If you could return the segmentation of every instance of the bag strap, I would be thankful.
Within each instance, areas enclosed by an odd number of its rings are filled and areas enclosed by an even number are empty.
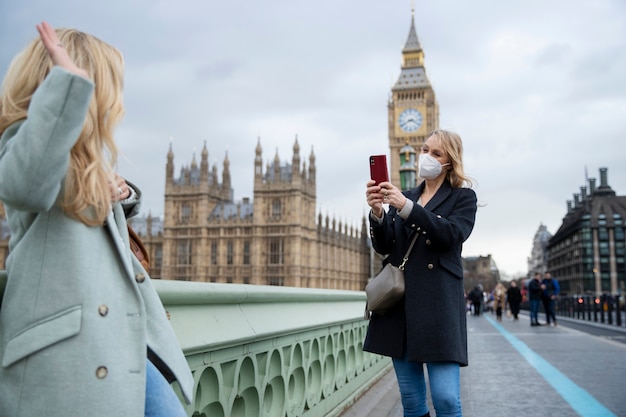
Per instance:
[[[416,232],[414,237],[406,253],[403,258],[401,265],[398,268],[403,271],[405,267],[405,265],[408,260],[410,253],[411,252],[416,241],[418,236],[418,232]]]
[[[127,225],[131,252],[135,255],[146,271],[149,271],[149,256],[148,252],[143,243],[135,231],[131,227],[130,225]]]

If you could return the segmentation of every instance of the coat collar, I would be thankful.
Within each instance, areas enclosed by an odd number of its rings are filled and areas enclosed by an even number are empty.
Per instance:
[[[430,201],[426,204],[425,208],[431,211],[433,210],[446,200],[452,192],[452,187],[449,181],[445,180]],[[406,193],[407,198],[409,198],[415,202],[419,199],[419,196],[423,193],[425,186],[425,182],[421,182],[417,187],[410,190]]]

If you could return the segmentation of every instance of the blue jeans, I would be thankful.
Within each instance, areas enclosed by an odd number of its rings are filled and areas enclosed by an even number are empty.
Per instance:
[[[540,300],[536,300],[532,299],[530,301],[530,318],[531,324],[538,324],[538,313],[540,305]]]
[[[462,417],[460,393],[460,366],[456,363],[426,363],[431,396],[437,417]],[[404,359],[393,358],[393,363],[401,395],[401,400],[405,417],[421,417],[427,414],[428,410],[424,369],[424,363],[408,362],[406,355]]]
[[[145,411],[145,417],[188,417],[180,401],[170,385],[157,368],[147,359],[146,372],[146,388]]]

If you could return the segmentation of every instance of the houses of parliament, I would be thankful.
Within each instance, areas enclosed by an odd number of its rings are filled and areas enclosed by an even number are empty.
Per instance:
[[[132,218],[129,223],[141,238],[150,256],[150,276],[159,279],[354,290],[363,290],[374,270],[381,264],[374,257],[369,242],[367,219],[363,218],[360,227],[352,227],[316,213],[316,160],[313,152],[303,158],[297,136],[293,144],[291,160],[281,162],[277,152],[272,161],[264,165],[261,139],[257,140],[255,152],[253,198],[234,201],[228,156],[223,162],[221,180],[216,166],[209,167],[207,144],[202,148],[199,164],[196,157],[175,176],[174,151],[170,146],[165,169],[164,217],[159,219],[148,216]],[[423,50],[420,45],[412,15],[409,34],[402,52],[401,72],[388,100],[388,130],[391,181],[405,189],[417,185],[416,152],[424,142],[428,133],[438,127],[439,112],[435,94],[426,75]],[[4,265],[8,250],[8,232],[4,211],[0,207],[0,262]]]

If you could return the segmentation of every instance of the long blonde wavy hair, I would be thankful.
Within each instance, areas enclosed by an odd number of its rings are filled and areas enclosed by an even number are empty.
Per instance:
[[[471,179],[464,173],[463,158],[463,146],[461,138],[457,133],[448,130],[438,129],[428,134],[427,139],[433,136],[437,138],[439,146],[447,153],[452,167],[447,171],[446,176],[452,187],[472,187],[473,183]]]
[[[71,58],[78,67],[86,70],[95,85],[95,89],[81,133],[70,152],[70,161],[61,198],[61,206],[66,214],[90,226],[102,225],[106,218],[111,204],[109,184],[113,179],[117,161],[118,149],[113,136],[113,130],[125,114],[122,97],[124,65],[122,54],[113,47],[93,36],[73,29],[56,29],[59,39]],[[0,100],[0,136],[11,124],[27,118],[29,106],[34,93],[54,65],[41,40],[37,38],[15,57],[10,66],[3,82]]]

